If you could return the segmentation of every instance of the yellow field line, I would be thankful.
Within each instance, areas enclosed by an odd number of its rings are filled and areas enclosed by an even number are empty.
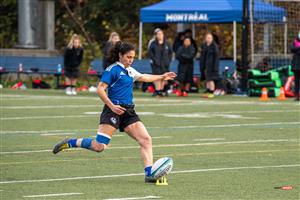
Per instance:
[[[214,155],[233,154],[240,154],[259,153],[264,153],[281,152],[300,151],[300,149],[289,149],[291,150],[284,149],[280,150],[276,149],[277,150],[271,150],[251,151],[242,151],[236,152],[232,151],[224,152],[218,152],[198,153],[191,153],[171,154],[166,154],[156,155],[153,157],[158,158],[167,156],[174,157],[193,156],[199,156]],[[107,160],[129,159],[140,159],[140,157],[138,156],[130,157],[124,156],[126,157],[112,157],[102,158],[104,157],[99,158],[81,159],[60,160],[55,160],[37,161],[17,162],[12,162],[0,163],[0,165],[12,165],[27,164],[46,163],[68,162],[87,161]]]

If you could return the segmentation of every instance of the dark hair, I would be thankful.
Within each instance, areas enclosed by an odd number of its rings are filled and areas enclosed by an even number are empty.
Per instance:
[[[190,29],[186,29],[184,32],[185,34],[188,33],[192,33],[192,30]]]
[[[111,64],[115,63],[115,62],[119,61],[119,54],[123,55],[131,51],[135,50],[135,46],[132,44],[128,42],[123,42],[119,41],[114,44],[116,45],[113,45],[109,52],[108,59]]]
[[[185,36],[183,40],[183,41],[187,39],[191,40],[189,41],[192,42],[192,38],[188,36]]]

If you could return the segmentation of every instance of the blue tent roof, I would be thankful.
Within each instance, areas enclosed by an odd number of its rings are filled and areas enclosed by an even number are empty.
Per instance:
[[[162,23],[166,22],[173,23],[214,23],[231,22],[235,21],[240,22],[242,21],[242,0],[166,0],[159,3],[149,6],[145,7],[140,10],[140,14],[141,22],[148,23]],[[254,0],[254,20],[258,22],[282,22],[286,14],[284,9],[261,1],[262,0]]]

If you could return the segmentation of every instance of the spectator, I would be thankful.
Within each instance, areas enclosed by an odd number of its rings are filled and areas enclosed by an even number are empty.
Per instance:
[[[154,41],[150,44],[149,53],[150,60],[152,69],[152,73],[155,75],[161,75],[169,71],[169,67],[172,57],[172,50],[170,45],[165,38],[164,35],[163,31],[161,29],[157,28],[154,32],[155,36],[155,41]],[[154,83],[155,87],[155,91],[152,96],[156,96],[163,97],[163,90],[165,85],[165,81],[161,80],[159,81],[155,81]]]
[[[214,97],[213,93],[215,89],[215,85],[214,81],[218,80],[219,78],[219,52],[218,45],[214,42],[212,33],[207,33],[205,37],[205,42],[201,46],[202,51],[201,52],[200,62],[201,72],[204,72],[204,77],[206,81],[206,89],[207,87],[206,93],[208,93],[208,97]]]
[[[109,65],[113,64],[108,58],[109,56],[109,52],[112,47],[116,42],[120,41],[120,38],[118,33],[114,32],[113,31],[110,35],[109,39],[105,44],[103,50],[103,69],[105,70]]]
[[[187,37],[191,38],[191,43],[194,47],[196,52],[195,53],[196,55],[198,51],[198,47],[196,42],[193,37],[192,30],[190,29],[186,29],[184,33],[185,33],[185,37]]]
[[[293,43],[291,47],[291,51],[293,54],[292,65],[292,69],[294,74],[295,82],[295,101],[299,101],[300,85],[300,32],[299,30],[298,35],[293,42]]]
[[[66,88],[66,94],[69,95],[75,95],[77,94],[76,90],[76,86],[77,80],[80,74],[80,72],[79,68],[81,63],[83,59],[83,50],[80,38],[80,36],[76,34],[74,34],[71,39],[65,51],[64,56],[64,69]]]
[[[179,32],[175,38],[174,41],[172,48],[174,53],[175,52],[176,53],[179,47],[182,46],[184,38],[185,38],[185,33],[183,32]]]
[[[180,90],[176,93],[178,97],[179,96],[188,96],[188,93],[190,90],[191,83],[193,82],[193,68],[194,62],[193,60],[196,54],[196,51],[194,47],[191,42],[191,38],[190,37],[186,37],[183,41],[183,45],[179,47],[176,53],[176,58],[177,58],[179,62],[178,71],[178,81],[180,82],[180,86],[181,92]]]
[[[155,35],[155,33],[153,36],[149,41],[147,45],[147,50],[148,52],[152,43],[153,42],[154,42],[156,38]]]

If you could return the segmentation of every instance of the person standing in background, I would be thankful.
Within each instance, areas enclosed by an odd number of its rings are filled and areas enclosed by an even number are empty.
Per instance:
[[[64,71],[66,87],[66,91],[65,91],[67,95],[75,95],[77,94],[76,89],[77,80],[80,74],[80,72],[79,68],[81,63],[83,59],[83,50],[81,42],[80,36],[76,34],[74,34],[71,38],[71,39],[65,51],[64,56]]]
[[[118,33],[114,32],[113,31],[110,35],[109,39],[105,44],[103,50],[103,69],[105,70],[109,65],[113,64],[109,59],[109,54],[110,50],[116,43],[116,42],[120,41],[120,37]]]
[[[176,94],[178,96],[182,96],[187,97],[190,89],[191,84],[193,81],[193,76],[194,62],[193,60],[196,54],[196,51],[194,47],[191,42],[191,38],[189,37],[185,37],[183,41],[183,45],[179,47],[176,53],[176,58],[177,58],[179,62],[178,71],[178,79],[176,79],[180,82],[180,86],[181,92],[179,89]]]
[[[172,50],[171,46],[167,41],[164,36],[164,34],[162,30],[158,28],[154,30],[155,37],[155,41],[154,41],[150,44],[149,53],[150,60],[152,69],[152,74],[157,75],[161,75],[169,71],[169,67],[172,57]],[[153,95],[154,96],[163,97],[163,90],[165,85],[165,81],[163,80],[159,80],[154,82],[155,87],[155,91]]]
[[[206,82],[206,89],[207,97],[211,98],[214,97],[213,93],[215,89],[215,85],[214,81],[218,80],[219,76],[219,52],[218,45],[214,42],[212,33],[207,33],[205,37],[205,42],[201,46],[201,53],[200,62],[201,72],[205,74],[204,75]]]
[[[184,36],[187,37],[191,39],[191,43],[194,47],[196,52],[194,53],[197,54],[198,50],[197,42],[195,41],[193,37],[192,30],[190,29],[186,29],[184,32]]]
[[[295,82],[295,101],[299,101],[300,85],[300,31],[299,31],[297,36],[293,42],[292,46],[291,47],[291,52],[293,53],[292,64],[292,70],[294,74]]]
[[[185,33],[183,32],[178,32],[174,40],[173,47],[172,45],[173,52],[174,52],[176,53],[179,47],[182,46],[183,42],[183,41],[185,38]]]

